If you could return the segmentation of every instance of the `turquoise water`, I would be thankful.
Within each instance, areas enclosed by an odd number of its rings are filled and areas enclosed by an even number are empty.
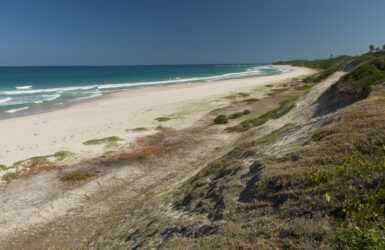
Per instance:
[[[138,88],[203,81],[213,81],[223,79],[241,77],[253,75],[272,75],[282,73],[282,70],[270,65],[160,65],[156,66],[102,66],[46,67],[0,67],[0,118],[4,118],[18,116],[27,114],[44,112],[64,107],[74,103],[90,100],[109,92],[127,89]]]

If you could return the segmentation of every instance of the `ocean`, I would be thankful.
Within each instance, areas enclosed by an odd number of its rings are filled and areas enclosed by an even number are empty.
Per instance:
[[[137,88],[206,81],[211,81],[257,75],[271,75],[283,73],[283,70],[271,65],[254,64],[246,65],[167,65],[145,66],[78,66],[32,67],[0,67],[0,119],[30,114],[45,112],[66,107],[72,104],[94,99],[109,92]]]

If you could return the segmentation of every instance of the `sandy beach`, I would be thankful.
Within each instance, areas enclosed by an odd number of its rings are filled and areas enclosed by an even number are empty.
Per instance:
[[[89,102],[73,105],[67,108],[51,112],[8,119],[0,120],[0,164],[11,165],[15,162],[37,156],[48,155],[64,150],[75,153],[73,160],[90,157],[130,144],[139,136],[157,133],[155,129],[158,125],[179,129],[188,127],[209,111],[228,105],[233,100],[224,97],[241,92],[249,93],[251,98],[262,98],[267,92],[262,90],[265,85],[278,85],[290,79],[300,77],[314,73],[312,69],[286,66],[279,67],[290,68],[292,71],[278,75],[253,77],[198,83],[165,86],[124,91],[112,93],[95,100]],[[106,137],[116,136],[124,139],[116,145],[111,146],[101,145],[83,145],[84,141]],[[171,119],[163,122],[154,120],[159,117],[166,117]],[[143,127],[148,130],[138,132],[131,129]]]

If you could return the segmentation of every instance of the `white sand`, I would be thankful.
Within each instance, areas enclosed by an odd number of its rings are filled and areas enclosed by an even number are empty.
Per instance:
[[[124,139],[123,144],[131,142],[138,136],[157,132],[153,129],[159,125],[178,129],[190,126],[206,113],[213,109],[227,105],[229,101],[222,97],[232,93],[241,92],[253,92],[252,97],[258,97],[263,93],[256,93],[253,89],[264,85],[278,83],[294,78],[314,73],[312,69],[296,67],[279,66],[285,68],[291,68],[291,72],[272,76],[254,77],[239,79],[232,79],[219,81],[139,89],[112,93],[90,102],[74,105],[64,109],[51,112],[3,120],[0,120],[0,164],[12,165],[14,162],[36,156],[47,155],[63,150],[74,152],[79,157],[90,157],[112,149],[98,145],[94,146],[87,146],[82,144],[84,141],[112,136],[117,136]],[[139,127],[148,127],[150,131],[140,132],[126,132],[126,129],[132,129]],[[154,121],[155,117],[170,116],[175,119],[164,122]]]

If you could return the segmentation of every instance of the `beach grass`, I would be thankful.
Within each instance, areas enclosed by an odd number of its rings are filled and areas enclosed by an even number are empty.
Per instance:
[[[15,171],[17,172],[9,172],[5,174],[2,176],[2,180],[9,182],[20,177],[21,172],[19,171]]]
[[[15,162],[12,167],[19,167],[30,168],[43,165],[48,165],[53,163],[64,159],[73,155],[74,155],[74,153],[67,151],[59,151],[52,155],[40,156],[32,157],[28,159],[20,161]]]
[[[123,141],[123,139],[116,136],[113,136],[104,138],[98,139],[89,140],[82,143],[85,145],[92,145],[109,144],[114,143],[114,144],[118,142],[119,141]]]
[[[242,100],[240,102],[252,103],[255,102],[260,101],[260,99],[254,98],[250,98]]]
[[[302,86],[298,86],[294,87],[294,90],[301,91],[301,90],[305,90],[309,89],[313,87],[313,85],[300,85]]]
[[[260,126],[267,122],[268,120],[273,119],[277,119],[282,116],[289,112],[292,109],[296,107],[295,101],[299,98],[299,96],[295,96],[280,102],[280,106],[265,113],[260,116],[255,118],[249,119],[243,121],[239,124],[235,126],[226,128],[226,131],[231,132],[243,132],[248,130],[252,127]]]
[[[270,96],[274,96],[274,95],[282,93],[287,91],[291,89],[289,88],[281,88],[277,89],[272,89],[272,91],[266,95]]]
[[[148,154],[141,154],[137,156],[136,159],[139,160],[143,160],[148,158]]]
[[[250,96],[251,95],[250,93],[240,92],[238,93],[233,94],[223,97],[226,99],[232,99],[245,98]]]
[[[67,175],[62,176],[61,180],[64,181],[78,181],[87,179],[96,175],[96,173],[92,171],[89,171],[77,170],[66,174]]]
[[[157,121],[162,122],[167,121],[172,119],[168,117],[159,117],[154,119]]]
[[[226,115],[218,115],[214,120],[214,124],[224,124],[228,123],[228,119]]]
[[[131,132],[129,131],[136,132],[143,132],[148,130],[148,128],[142,127],[136,127],[138,128],[130,129],[126,129],[126,132]]]

